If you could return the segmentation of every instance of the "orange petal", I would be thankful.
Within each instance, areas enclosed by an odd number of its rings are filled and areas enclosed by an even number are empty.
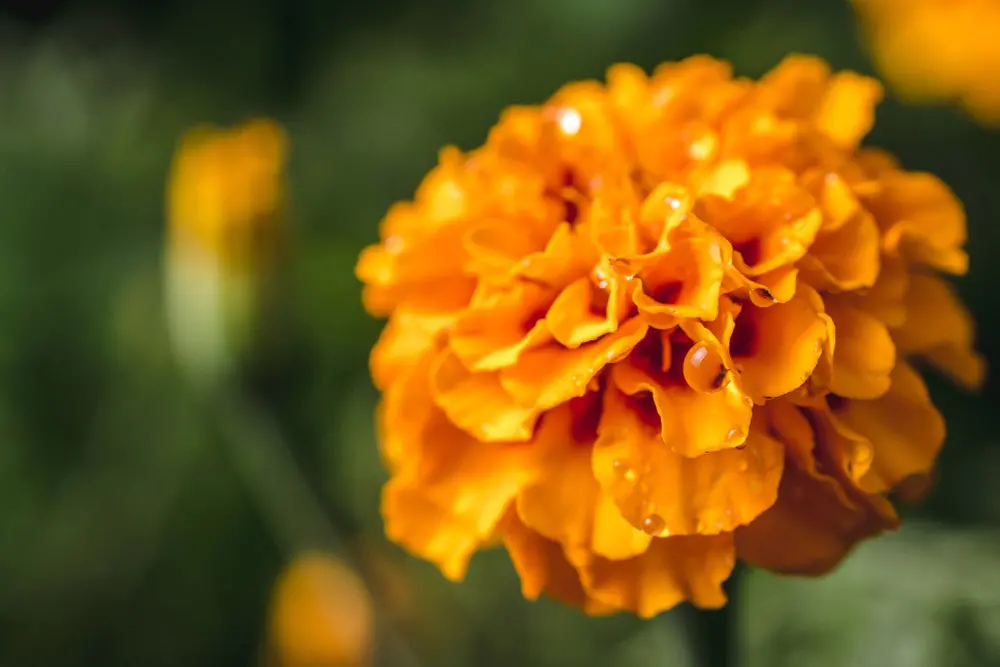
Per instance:
[[[500,380],[503,387],[516,401],[518,405],[530,406],[539,411],[543,411],[585,393],[589,384],[605,366],[624,358],[646,334],[648,326],[637,318],[632,318],[621,325],[617,331],[573,350],[568,350],[558,345],[550,345],[524,353],[516,366],[501,371]]]
[[[591,442],[578,442],[569,436],[550,444],[552,454],[546,461],[537,479],[521,491],[516,503],[518,517],[523,524],[546,538],[559,543],[566,548],[592,548],[597,554],[614,559],[626,559],[643,552],[652,538],[629,524],[623,517],[611,499],[604,494],[594,477],[591,461]],[[557,408],[544,416],[554,433],[562,429],[568,434],[572,427],[566,420],[571,411]],[[589,409],[601,410],[599,403]]]
[[[530,443],[482,443],[455,427],[439,412],[431,417],[420,432],[409,434],[408,465],[396,473],[383,489],[382,512],[388,537],[415,554],[437,564],[448,578],[455,580],[463,578],[470,556],[491,538],[497,525],[520,491],[536,478],[553,442],[565,433],[565,424],[541,425]]]
[[[877,398],[889,390],[890,376],[896,361],[896,349],[888,330],[878,319],[853,306],[845,298],[827,297],[825,301],[826,312],[833,320],[836,330],[837,342],[830,388],[834,393],[847,398],[866,399]]]
[[[724,272],[720,239],[708,234],[691,234],[672,245],[670,249],[647,261],[638,276],[639,282],[632,298],[640,313],[651,325],[660,328],[668,328],[674,325],[678,318],[713,320],[717,317],[719,298]]]
[[[494,280],[507,274],[521,259],[530,254],[541,251],[544,247],[544,240],[540,240],[532,231],[532,225],[514,225],[509,221],[485,223],[468,231],[463,239],[463,245],[468,258],[464,267],[466,271],[478,275],[482,279]]]
[[[618,310],[609,304],[599,309],[601,299],[600,288],[592,284],[590,278],[585,277],[579,279],[563,290],[552,304],[546,318],[546,325],[556,341],[571,349],[595,340],[606,334],[613,332],[618,326]]]
[[[815,122],[818,129],[823,132],[840,147],[853,150],[870,130],[874,122],[874,107],[880,102],[883,95],[882,87],[875,79],[848,72],[839,72],[832,77],[816,113]]]
[[[776,66],[760,78],[756,92],[759,104],[774,111],[782,116],[804,118],[814,115],[826,91],[831,72],[829,67],[821,58],[798,54],[792,54],[787,56]]]
[[[428,432],[436,428],[442,417],[440,411],[433,403],[430,392],[430,372],[431,364],[437,353],[436,349],[430,349],[400,375],[385,391],[378,407],[377,424],[380,450],[390,469],[395,472],[404,466],[419,466],[422,455],[421,445]]]
[[[937,177],[927,173],[897,171],[880,174],[877,192],[866,197],[866,205],[873,213],[883,233],[883,247],[890,252],[899,252],[912,261],[952,273],[963,274],[968,270],[968,256],[961,248],[966,239],[966,219],[963,207],[948,187]]]
[[[589,597],[582,587],[578,573],[566,558],[560,545],[543,537],[526,526],[511,511],[502,524],[503,541],[521,581],[522,595],[527,599],[536,601],[544,592],[555,599],[583,610],[590,615],[605,615],[618,609]]]
[[[430,313],[401,311],[393,313],[372,351],[370,358],[370,365],[373,382],[378,389],[384,390],[404,373],[406,369],[414,365],[425,352],[433,347],[441,334],[455,319],[455,313]]]
[[[593,530],[597,497],[600,490],[592,472],[589,446],[573,443],[568,434],[569,428],[568,423],[566,427],[567,435],[564,444],[552,458],[534,483],[524,488],[518,496],[516,506],[519,519],[528,527],[545,537],[568,547],[577,547],[589,544]],[[549,412],[545,419],[550,419],[553,415]]]
[[[739,527],[735,533],[737,555],[752,565],[781,573],[813,575],[824,574],[836,566],[859,541],[895,527],[894,521],[864,504],[845,504],[842,492],[833,478],[810,476],[796,465],[790,464],[785,467],[776,503],[748,526]],[[887,515],[891,508],[884,506],[885,500],[874,498]]]
[[[741,378],[745,390],[758,402],[788,393],[804,383],[816,367],[829,335],[828,328],[829,319],[824,313],[821,297],[805,285],[800,285],[794,298],[787,303],[764,308],[746,305],[737,320],[730,351],[737,368],[742,370]]]
[[[850,401],[837,415],[846,425],[869,440],[874,448],[874,458],[870,469],[861,482],[862,487],[869,492],[884,491],[894,486],[910,475],[929,471],[943,443],[945,435],[945,422],[934,405],[920,376],[906,362],[899,362],[892,374],[892,386],[884,396],[872,401]]]
[[[751,521],[775,501],[783,460],[783,451],[779,443],[761,432],[751,432],[744,448],[709,453],[695,458],[687,458],[675,452],[661,439],[658,427],[644,421],[638,410],[617,389],[606,390],[604,410],[593,452],[594,474],[605,490],[616,502],[627,520],[645,532],[656,536],[722,533]]]
[[[815,198],[797,182],[795,174],[789,170],[764,168],[753,171],[749,182],[734,193],[731,200],[716,196],[702,196],[694,210],[699,218],[714,226],[731,242],[735,251],[733,263],[745,276],[756,276],[793,263],[805,256],[814,240],[822,222],[822,213]]]
[[[503,389],[498,372],[487,372],[475,373],[468,370],[453,352],[446,350],[437,357],[431,370],[431,390],[436,403],[454,424],[480,440],[487,442],[514,441],[526,441],[532,437],[533,429],[541,410],[529,405],[519,404]]]
[[[597,251],[590,240],[584,235],[577,233],[571,225],[563,222],[554,232],[544,250],[524,257],[512,270],[512,276],[519,277],[558,289],[564,288],[579,278],[587,276],[598,259]]]
[[[432,232],[410,237],[389,236],[382,245],[372,245],[362,251],[356,269],[357,276],[365,285],[363,296],[365,308],[374,315],[388,315],[397,307],[408,306],[412,309],[446,311],[464,307],[468,302],[474,288],[474,280],[463,273],[465,254],[461,240],[463,230],[461,225],[448,225]],[[394,208],[389,216],[402,209]]]
[[[869,290],[851,295],[859,306],[866,312],[874,316],[890,328],[900,327],[907,319],[907,305],[905,300],[908,289],[910,276],[905,261],[898,257],[882,256],[878,279]]]
[[[893,334],[902,353],[922,355],[933,365],[964,386],[971,388],[978,388],[985,379],[986,365],[984,358],[974,350],[975,326],[972,318],[951,286],[946,282],[936,277],[922,274],[913,274],[910,279],[905,301],[907,317],[903,325],[894,330]]]
[[[624,560],[642,554],[648,549],[653,537],[636,528],[625,520],[613,498],[602,490],[598,494],[595,510],[592,540],[589,548],[596,556],[610,560]],[[593,480],[593,473],[588,460],[588,470]]]
[[[642,618],[650,618],[683,602],[688,601],[700,608],[719,608],[725,604],[727,598],[721,586],[731,573],[735,561],[732,534],[722,534],[710,536],[680,536],[654,539],[646,552],[627,560],[611,561],[582,552],[570,553],[570,558],[578,568],[582,584],[589,597],[614,608],[633,612]]]
[[[552,340],[548,327],[542,320],[552,300],[552,291],[533,283],[518,282],[507,288],[483,290],[477,293],[469,307],[455,320],[450,337],[451,348],[466,367],[473,371],[490,371],[513,365],[524,351],[543,345]]]
[[[692,344],[676,361],[667,361],[675,354],[665,354],[662,347],[670,344],[669,338],[663,342],[647,339],[634,353],[635,358],[615,365],[611,371],[611,380],[618,389],[628,395],[650,396],[661,426],[660,441],[667,444],[670,451],[681,456],[696,457],[707,452],[735,448],[743,444],[749,430],[752,405],[736,382],[726,382],[728,374],[717,355],[714,362],[708,361],[713,357],[712,348],[705,343]],[[705,352],[706,365],[711,367],[709,381],[703,386],[691,387],[690,382],[700,385],[691,361],[692,352]],[[660,370],[667,362],[672,370],[668,373]]]
[[[864,211],[860,211],[845,223],[833,229],[823,231],[817,235],[808,255],[800,263],[801,272],[808,282],[818,289],[836,291],[853,290],[872,286],[878,277],[880,264],[879,247],[879,230],[871,215]]]

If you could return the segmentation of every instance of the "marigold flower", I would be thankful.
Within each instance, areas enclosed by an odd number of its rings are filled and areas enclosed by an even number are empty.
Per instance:
[[[995,84],[1000,72],[1000,46],[995,38],[1000,32],[1000,0],[853,0],[878,70],[902,96],[917,101],[956,101],[980,121],[994,124],[1000,121],[1000,95]]]
[[[252,338],[262,296],[284,227],[284,200],[283,173],[287,150],[284,132],[274,122],[260,118],[230,129],[198,127],[185,134],[175,155],[168,185],[167,199],[168,239],[166,257],[167,306],[172,337],[180,361],[198,376],[214,376],[243,352]]]
[[[270,615],[269,638],[272,663],[277,667],[360,667],[371,664],[371,656],[374,619],[371,598],[357,575],[337,558],[319,553],[306,553],[295,559],[281,575],[275,586]]]
[[[887,496],[900,482],[929,472],[944,438],[944,424],[911,360],[925,361],[972,388],[983,379],[983,360],[972,350],[972,323],[951,288],[934,271],[960,274],[966,270],[964,213],[949,189],[932,175],[904,171],[885,153],[859,147],[882,93],[876,81],[849,72],[833,73],[818,59],[793,55],[757,82],[733,77],[728,65],[704,56],[662,65],[650,76],[631,64],[611,67],[606,82],[569,83],[542,106],[508,108],[482,147],[465,154],[448,147],[411,202],[395,204],[381,224],[382,243],[364,249],[357,267],[368,311],[390,319],[371,356],[372,376],[383,397],[379,410],[380,444],[391,473],[382,506],[388,536],[460,580],[473,551],[498,542],[507,547],[529,599],[547,593],[596,614],[626,610],[648,617],[685,600],[706,608],[725,604],[723,588],[737,558],[780,572],[814,574],[829,570],[861,539],[895,527],[899,519]]]

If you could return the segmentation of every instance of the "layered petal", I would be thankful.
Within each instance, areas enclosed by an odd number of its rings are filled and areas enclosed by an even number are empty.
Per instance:
[[[959,299],[953,288],[945,281],[933,276],[924,274],[915,274],[910,277],[905,299],[906,319],[892,332],[901,353],[922,356],[934,366],[967,388],[976,388],[982,384],[985,376],[985,360],[974,348],[975,329],[972,317]]]
[[[751,430],[743,448],[714,452],[689,458],[675,452],[660,436],[659,424],[650,424],[643,414],[641,403],[616,390],[610,389],[606,392],[598,439],[593,448],[593,472],[603,488],[616,502],[623,515],[631,524],[647,533],[658,537],[695,534],[712,535],[731,531],[737,526],[748,523],[774,503],[781,474],[783,454],[780,444],[760,430]]]
[[[642,554],[626,560],[608,560],[583,552],[570,554],[570,559],[578,569],[583,587],[588,597],[612,608],[631,611],[642,618],[649,618],[686,600],[701,608],[717,608],[725,605],[726,597],[722,584],[729,577],[735,562],[732,536],[728,534],[707,536],[680,536],[654,539],[647,550]]]
[[[836,413],[840,420],[871,443],[874,455],[871,467],[861,481],[862,488],[870,492],[881,492],[892,488],[911,475],[928,472],[931,468],[945,439],[945,425],[942,416],[933,405],[925,385],[913,368],[903,361],[893,369],[891,389],[879,399],[870,401],[849,401]]]
[[[746,391],[758,402],[787,394],[803,384],[814,370],[828,340],[832,336],[830,319],[824,312],[823,301],[815,291],[801,286],[794,297],[787,303],[761,308],[749,304],[744,307],[737,322],[730,347],[730,352]]]

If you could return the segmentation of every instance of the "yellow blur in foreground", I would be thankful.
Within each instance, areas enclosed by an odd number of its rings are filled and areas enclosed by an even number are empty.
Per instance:
[[[346,565],[334,557],[317,553],[309,553],[299,557],[289,565],[279,578],[273,595],[269,629],[270,664],[274,667],[359,667],[371,664],[372,639],[374,622],[371,598],[358,576]]]
[[[195,127],[184,136],[174,158],[167,190],[167,213],[169,232],[166,267],[166,297],[170,330],[177,357],[189,375],[198,380],[215,379],[245,354],[261,319],[263,292],[271,277],[285,226],[285,192],[283,176],[288,151],[285,133],[273,120],[255,119],[230,129]]]
[[[1000,71],[1000,0],[853,0],[879,73],[905,98],[915,101],[957,101],[980,122],[996,125],[1000,122],[1000,89],[996,84]]]

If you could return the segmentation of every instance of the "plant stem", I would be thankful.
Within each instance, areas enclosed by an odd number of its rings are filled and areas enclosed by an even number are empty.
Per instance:
[[[744,568],[738,563],[726,584],[728,600],[725,606],[717,610],[702,610],[694,609],[691,618],[691,636],[696,654],[696,663],[702,667],[735,667],[740,663],[739,655],[740,639],[737,621],[739,612],[739,591]]]

